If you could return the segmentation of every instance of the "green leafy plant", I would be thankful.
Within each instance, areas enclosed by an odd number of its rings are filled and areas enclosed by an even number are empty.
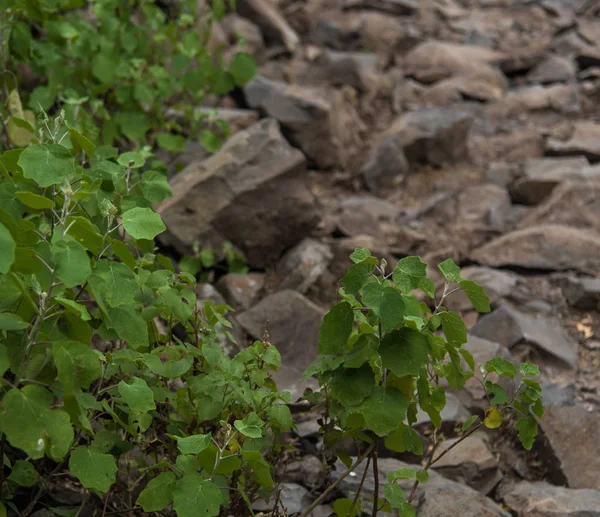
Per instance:
[[[50,479],[68,474],[112,513],[161,511],[170,505],[178,516],[245,514],[252,498],[261,495],[267,498],[274,484],[272,473],[283,446],[277,437],[292,426],[288,394],[278,392],[268,373],[279,366],[280,356],[270,342],[257,342],[233,355],[224,354],[219,344],[232,326],[225,317],[229,306],[196,302],[195,277],[184,271],[177,272],[168,258],[157,252],[153,239],[166,228],[152,206],[171,193],[164,172],[156,168],[148,149],[120,154],[112,146],[96,146],[73,127],[65,126],[64,113],[54,120],[42,117],[35,143],[0,154],[0,368],[2,394],[0,404],[1,449],[9,476],[0,480],[3,491],[0,512],[9,507],[22,516],[30,515],[46,493]],[[118,474],[124,467],[139,474],[117,482]],[[18,496],[27,486],[30,494],[24,507]],[[58,516],[70,509],[54,508]]]
[[[372,464],[378,494],[377,450],[380,442],[393,451],[423,455],[423,441],[413,428],[419,409],[427,413],[434,428],[432,451],[423,469],[405,468],[390,474],[383,488],[384,500],[375,497],[370,515],[376,516],[379,510],[397,510],[400,516],[414,516],[413,501],[418,484],[427,481],[429,469],[449,450],[480,428],[497,429],[510,411],[516,413],[518,435],[525,449],[531,448],[538,431],[536,418],[543,415],[541,387],[535,377],[539,375],[538,367],[530,363],[522,363],[519,369],[507,359],[494,358],[478,368],[470,352],[462,346],[467,342],[467,329],[460,315],[444,307],[445,300],[456,291],[463,290],[479,313],[490,311],[489,298],[477,283],[461,278],[459,267],[450,259],[440,263],[439,269],[445,281],[442,294],[437,297],[434,283],[427,275],[427,265],[417,256],[402,258],[392,272],[386,273],[386,261],[376,259],[367,249],[356,249],[350,257],[354,263],[342,280],[341,301],[326,314],[319,332],[318,359],[306,370],[305,377],[317,375],[321,386],[321,393],[306,392],[305,397],[313,403],[321,403],[324,410],[322,427],[323,439],[330,454],[336,454],[335,445],[342,439],[351,439],[367,448],[353,465],[347,453],[336,451],[348,469],[303,513],[304,517],[333,490],[341,480],[365,460]],[[446,389],[458,390],[471,378],[477,379],[485,390],[489,404],[483,416],[474,415],[463,424],[464,435],[445,451],[435,455],[439,443],[437,433],[442,423],[441,413],[446,404]],[[336,502],[337,515],[346,517],[359,514],[363,509],[359,489],[354,500],[343,499]],[[397,482],[403,479],[415,480],[408,498]],[[496,379],[505,378],[514,381],[518,379],[511,394]],[[412,291],[420,290],[430,302],[420,302]]]
[[[256,65],[252,56],[239,51],[226,62],[223,50],[210,45],[211,24],[222,19],[228,8],[223,0],[212,0],[210,8],[198,15],[199,9],[197,0],[183,0],[166,4],[157,0],[92,0],[59,0],[54,2],[5,0],[2,5],[3,15],[0,48],[3,58],[2,81],[5,93],[17,88],[25,98],[26,110],[20,102],[11,101],[1,119],[8,119],[8,135],[13,145],[24,146],[32,139],[25,129],[33,124],[34,114],[43,110],[56,115],[63,109],[72,125],[91,139],[109,145],[118,142],[120,148],[150,143],[174,154],[182,151],[187,139],[196,139],[210,151],[217,150],[230,132],[227,124],[199,108],[206,95],[223,95],[248,82],[255,73]],[[26,95],[22,84],[31,71],[39,80]]]

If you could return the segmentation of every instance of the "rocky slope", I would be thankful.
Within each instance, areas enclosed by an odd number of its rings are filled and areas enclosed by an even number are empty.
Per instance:
[[[208,157],[192,143],[173,168],[184,168],[173,180],[174,198],[159,208],[168,228],[164,242],[182,254],[190,253],[195,241],[219,249],[226,239],[244,252],[252,273],[222,275],[214,288],[204,287],[205,296],[224,300],[235,308],[235,330],[241,340],[262,337],[267,321],[271,341],[279,347],[285,364],[277,380],[281,388],[302,393],[301,372],[316,356],[317,330],[325,310],[336,298],[337,282],[349,264],[348,255],[356,246],[367,247],[393,265],[402,256],[419,253],[434,269],[438,261],[450,256],[464,267],[464,276],[482,283],[492,298],[493,313],[479,318],[460,295],[451,300],[452,308],[462,312],[472,331],[469,347],[480,362],[500,353],[509,358],[529,358],[542,365],[548,410],[541,423],[543,434],[530,455],[518,450],[508,429],[501,440],[481,433],[451,452],[419,496],[418,516],[460,515],[575,516],[600,515],[600,456],[596,453],[600,430],[600,348],[598,311],[600,296],[600,110],[600,4],[590,0],[559,0],[238,0],[240,15],[229,15],[216,33],[223,42],[241,36],[260,62],[258,77],[219,107],[236,133],[219,153]],[[300,414],[297,439],[307,453],[281,472],[283,488],[280,499],[290,515],[308,505],[322,481],[315,421]],[[482,409],[482,394],[475,384],[450,399],[445,417],[453,424]],[[417,462],[419,458],[385,458],[382,475],[402,461]],[[342,493],[352,494],[352,481],[340,485]],[[324,505],[314,515],[330,515],[331,507]],[[420,424],[425,440],[429,429],[426,418]],[[451,425],[445,437],[455,436]]]

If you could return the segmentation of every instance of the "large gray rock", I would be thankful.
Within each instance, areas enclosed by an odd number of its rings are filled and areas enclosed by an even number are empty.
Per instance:
[[[333,253],[328,245],[320,242],[314,239],[307,238],[300,242],[297,246],[286,252],[277,266],[275,274],[278,289],[290,289],[295,290],[303,294],[307,292],[309,289],[327,269],[333,257]]]
[[[486,495],[493,490],[503,477],[499,467],[499,459],[491,452],[484,434],[475,433],[465,439],[458,445],[450,449],[460,438],[453,438],[445,441],[437,448],[437,455],[449,450],[433,467],[437,472],[454,481],[463,483]]]
[[[371,90],[376,87],[377,79],[377,70],[378,58],[377,54],[364,52],[348,52],[329,50],[325,50],[321,55],[317,61],[318,67],[316,75],[327,83],[336,86],[350,86],[363,93]]]
[[[594,175],[595,168],[590,168],[588,160],[584,157],[557,157],[555,158],[537,158],[526,160],[523,166],[523,175],[513,183],[510,190],[513,197],[519,203],[534,205],[538,204],[551,195],[555,187],[564,181],[571,179],[584,179]],[[596,174],[600,179],[600,168]]]
[[[600,490],[600,455],[596,454],[597,449],[600,442],[600,417],[597,411],[588,411],[581,406],[552,405],[546,409],[540,423],[543,432],[560,464],[561,469],[567,480],[569,487],[574,488],[587,488]]]
[[[341,201],[335,214],[336,225],[339,230],[345,235],[353,237],[361,235],[369,235],[380,238],[383,238],[386,233],[386,227],[393,226],[395,231],[396,220],[401,210],[391,203],[377,197],[365,194],[356,196],[347,197]]]
[[[557,278],[557,283],[561,289],[569,305],[584,310],[592,310],[598,307],[600,300],[600,278],[590,277],[577,277],[573,275],[568,275]]]
[[[300,513],[312,503],[313,498],[308,490],[301,485],[294,483],[283,483],[277,488],[280,490],[278,499],[273,493],[268,502],[262,499],[252,502],[252,508],[256,511],[260,511],[264,512],[275,508],[276,500],[279,499],[279,508],[283,510],[287,515],[292,515]]]
[[[522,481],[515,484],[508,485],[500,489],[500,496],[506,505],[514,512],[517,517],[600,517],[600,491],[589,489],[574,489],[555,486],[545,482],[534,482]]]
[[[600,124],[587,121],[579,121],[574,124],[574,129],[570,138],[565,141],[556,139],[549,139],[546,144],[546,154],[551,155],[563,156],[584,155],[591,161],[595,162],[600,161]]]
[[[543,224],[511,232],[490,242],[471,253],[471,258],[475,261],[485,265],[494,267],[513,266],[539,270],[577,270],[582,272],[597,271],[600,266],[600,237],[594,232],[557,224]]]
[[[379,139],[379,141],[369,155],[361,171],[369,188],[376,190],[392,186],[408,173],[410,165],[427,164],[438,166],[456,163],[467,158],[467,137],[474,118],[469,112],[441,109],[423,109],[410,112],[397,119]]]
[[[541,204],[526,214],[519,223],[519,227],[524,228],[544,224],[562,225],[580,229],[595,229],[597,233],[600,229],[600,198],[598,194],[600,187],[600,181],[589,180],[585,181],[566,181],[553,189],[551,195]],[[594,166],[589,169],[595,169],[599,166]]]
[[[361,146],[359,133],[362,123],[358,115],[349,103],[345,102],[341,92],[324,89],[289,85],[280,81],[274,81],[259,75],[243,87],[246,100],[252,108],[261,110],[271,117],[277,119],[288,132],[291,141],[298,145],[312,162],[325,169],[344,166],[349,156],[349,149]]]
[[[550,319],[534,318],[521,313],[507,306],[503,306],[484,316],[469,330],[473,335],[494,341],[510,349],[514,349],[518,345],[532,345],[538,349],[558,359],[570,367],[576,368],[578,359],[578,344],[567,335],[560,325]]]
[[[537,85],[520,88],[510,91],[505,98],[504,103],[509,112],[516,114],[525,111],[530,111],[553,110],[560,113],[569,114],[578,113],[581,108],[578,88],[572,84],[554,84],[546,86]]]
[[[191,164],[171,180],[173,196],[157,208],[168,229],[161,237],[163,243],[174,247],[182,254],[190,254],[196,241],[202,245],[221,250],[225,239],[239,247],[252,265],[264,266],[276,260],[282,251],[296,243],[309,233],[320,219],[315,199],[308,187],[304,172],[305,160],[301,152],[291,147],[282,137],[277,122],[272,119],[266,119],[232,137],[219,152],[204,160]]]
[[[510,514],[498,506],[495,502],[469,487],[447,479],[434,471],[430,471],[428,482],[419,485],[414,503],[417,517],[432,517],[449,516],[472,517],[510,517]],[[414,468],[414,466],[392,458],[381,458],[378,463],[380,493],[378,497],[383,497],[383,487],[387,480],[387,474],[402,468]],[[339,488],[346,497],[353,498],[363,475],[366,462],[355,469],[353,474],[348,476],[339,484]],[[365,502],[372,498],[375,490],[372,469],[368,470],[363,487],[363,498]],[[332,474],[333,480],[337,479],[347,469],[339,459]],[[412,487],[413,481],[404,481],[399,483],[407,497]]]
[[[307,384],[301,379],[304,371],[317,357],[318,332],[324,313],[322,309],[297,292],[290,290],[283,290],[267,297],[254,307],[240,314],[237,318],[239,322],[249,335],[256,339],[261,339],[267,329],[270,341],[277,348],[281,355],[281,365],[278,372],[273,377],[281,391],[291,391],[293,401],[301,396]]]
[[[534,84],[548,84],[560,82],[571,82],[575,80],[577,71],[577,67],[571,59],[555,55],[549,55],[529,72],[526,77],[527,82]]]
[[[249,309],[257,299],[264,285],[265,279],[263,273],[250,273],[246,274],[236,273],[228,273],[221,278],[215,285],[216,289],[221,293],[226,301],[230,305],[237,311],[241,311]]]

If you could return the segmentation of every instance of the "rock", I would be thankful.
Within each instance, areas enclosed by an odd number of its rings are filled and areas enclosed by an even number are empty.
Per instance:
[[[526,76],[527,82],[531,84],[540,84],[545,85],[560,82],[571,82],[576,80],[577,67],[571,59],[551,54],[533,68]]]
[[[461,111],[437,109],[424,109],[407,113],[396,120],[382,136],[361,170],[368,184],[377,188],[393,184],[398,178],[407,173],[406,160],[412,165],[423,163],[438,166],[455,163],[467,157],[467,138],[473,119],[471,114]]]
[[[299,36],[289,24],[275,3],[261,0],[242,0],[236,4],[238,13],[244,17],[248,18],[261,27],[266,36],[283,42],[288,51],[294,52],[301,42]]]
[[[290,85],[280,81],[273,81],[258,75],[244,87],[244,94],[250,107],[261,110],[269,116],[278,120],[289,133],[290,140],[299,146],[309,159],[321,168],[343,167],[348,159],[352,150],[361,146],[359,134],[362,124],[358,115],[349,103],[345,102],[342,92],[323,89]]]
[[[544,406],[547,407],[551,405],[564,405],[571,406],[575,405],[576,393],[576,387],[573,383],[564,386],[548,382],[541,382],[542,390],[542,398]]]
[[[381,238],[385,237],[385,225],[393,227],[400,211],[397,207],[382,199],[368,195],[359,195],[345,198],[340,204],[336,215],[337,227],[343,234],[353,237],[360,235],[370,235]]]
[[[582,272],[597,271],[600,266],[600,237],[593,232],[556,224],[544,224],[514,231],[494,240],[471,253],[472,260],[488,266],[496,267],[513,266],[540,270],[577,270]]]
[[[562,156],[585,155],[590,161],[595,162],[600,161],[600,124],[587,121],[577,121],[574,126],[574,130],[570,138],[566,141],[550,138],[546,143],[546,154],[553,156]]]
[[[300,293],[305,294],[308,290],[326,270],[333,258],[333,254],[329,246],[313,239],[307,238],[302,241],[283,256],[276,269],[277,283],[277,289],[290,289],[298,291]]]
[[[563,293],[569,305],[582,310],[593,310],[597,308],[600,301],[600,278],[590,277],[577,277],[573,275],[568,275],[557,278],[557,282]]]
[[[600,230],[600,204],[597,193],[600,186],[600,181],[588,180],[590,181],[566,181],[555,188],[550,196],[546,201],[529,212],[519,223],[520,229],[545,224],[560,225],[583,229],[589,229]]]
[[[232,306],[237,311],[241,311],[249,309],[256,301],[263,287],[265,280],[264,274],[258,273],[250,273],[246,274],[234,273],[228,273],[218,280],[215,287],[222,295],[228,304]]]
[[[555,486],[545,482],[534,482],[522,481],[505,487],[500,490],[500,496],[506,505],[514,512],[517,517],[600,517],[600,491],[591,489],[574,489]]]
[[[265,49],[265,43],[261,29],[256,25],[247,19],[242,17],[235,13],[229,13],[222,21],[223,28],[227,34],[230,44],[236,44],[239,38],[243,39],[245,44],[244,51],[250,53],[255,56],[260,55]]]
[[[364,93],[369,91],[376,87],[377,80],[376,73],[378,58],[377,54],[362,52],[345,52],[341,51],[325,50],[318,61],[320,74],[328,83],[334,86],[350,86],[360,92]]]
[[[578,405],[572,406],[553,405],[547,408],[540,423],[543,432],[560,464],[561,469],[567,479],[569,487],[582,489],[586,488],[600,490],[600,456],[594,453],[600,440],[600,418],[597,412],[590,412]]]
[[[509,113],[519,114],[524,110],[530,111],[553,110],[559,113],[568,114],[577,114],[581,109],[578,88],[572,84],[555,84],[547,86],[535,85],[511,90],[506,96],[503,102]]]
[[[313,498],[308,490],[302,486],[294,483],[281,483],[278,488],[280,490],[278,499],[281,508],[288,515],[293,515],[303,511],[312,503]],[[277,498],[274,492],[268,502],[262,499],[252,502],[252,508],[256,511],[266,511],[274,509]]]
[[[501,73],[488,66],[502,59],[502,54],[488,48],[470,45],[463,45],[449,42],[437,41],[427,41],[419,45],[407,54],[404,61],[405,73],[424,83],[431,83],[451,76],[462,75],[469,73],[482,73],[482,69],[488,67],[489,73],[495,75],[499,83],[505,82]]]
[[[460,270],[462,278],[475,281],[483,287],[486,293],[490,298],[490,303],[493,308],[499,305],[505,300],[509,300],[515,303],[524,303],[529,300],[533,295],[521,276],[511,272],[478,266],[470,266]],[[471,303],[461,290],[451,297],[450,300],[454,304],[456,299],[460,299],[462,303],[459,306],[461,311],[472,307]]]
[[[505,188],[494,185],[487,185],[474,185],[467,188],[460,193],[457,198],[458,210],[458,223],[464,225],[478,227],[485,225],[491,225],[495,221],[499,221],[503,219],[503,215],[511,208],[511,200],[508,192]]]
[[[551,319],[537,319],[523,314],[507,306],[503,306],[482,317],[470,331],[473,335],[494,341],[510,349],[514,349],[519,345],[531,345],[561,361],[572,368],[576,368],[578,357],[578,344],[565,333],[561,326]]]
[[[285,470],[278,475],[278,479],[285,483],[297,483],[302,485],[309,489],[314,489],[323,481],[324,469],[323,465],[318,457],[313,455],[306,455],[299,460],[290,462],[285,466]]]
[[[418,487],[414,504],[417,517],[461,516],[459,517],[510,517],[510,515],[490,499],[469,487],[455,482],[445,478],[434,471],[430,471],[428,481]],[[380,497],[383,497],[383,487],[387,481],[387,474],[402,468],[414,468],[414,466],[392,458],[381,458],[378,462]],[[345,497],[353,498],[363,475],[366,462],[362,463],[338,485]],[[374,495],[374,478],[371,468],[365,478],[363,489],[363,499],[366,503]],[[332,474],[333,480],[337,479],[347,469],[339,459]],[[407,497],[412,487],[413,481],[405,480],[399,483]]]
[[[224,240],[228,240],[241,249],[249,263],[260,267],[275,261],[283,250],[295,244],[310,232],[320,219],[315,199],[307,187],[304,171],[305,160],[301,153],[289,145],[281,136],[277,122],[272,119],[266,119],[233,136],[218,153],[205,160],[191,164],[171,180],[173,196],[157,208],[168,230],[160,236],[163,244],[173,246],[182,254],[190,254],[196,241],[205,246],[220,250]]]
[[[419,9],[419,0],[343,0],[343,7],[347,9],[352,9],[356,8],[363,9],[375,9],[398,16],[407,15],[411,15],[417,13]]]
[[[381,12],[373,11],[349,11],[341,12],[335,10],[324,12],[320,11],[316,12],[310,38],[313,43],[338,50],[353,51],[359,51],[367,48],[374,52],[385,53],[410,49],[420,41],[421,33],[414,23],[397,18]]]
[[[280,391],[292,391],[292,401],[301,396],[307,384],[302,380],[303,370],[317,358],[318,331],[324,314],[322,309],[295,291],[283,290],[267,297],[254,307],[240,314],[237,319],[246,332],[256,339],[262,339],[266,327],[271,341],[281,354],[281,365],[278,372],[272,375]]]
[[[498,75],[497,70],[490,68],[485,68],[477,73],[471,72],[455,77],[440,80],[423,93],[423,99],[427,106],[441,106],[445,107],[468,100],[485,103],[484,102],[498,101],[503,98],[508,87],[507,83],[503,77]]]
[[[516,202],[531,205],[538,204],[548,197],[559,183],[569,179],[580,179],[585,176],[587,170],[589,176],[589,161],[584,157],[559,157],[555,158],[537,158],[526,160],[523,166],[523,176],[516,181],[511,187],[511,193]]]
[[[463,423],[471,417],[471,413],[462,405],[458,398],[451,393],[447,393],[446,404],[441,413],[442,422],[449,425],[452,427],[459,423]],[[416,421],[414,425],[418,427],[431,422],[429,415],[421,409],[418,410]]]
[[[434,466],[435,471],[454,481],[465,484],[486,495],[490,493],[501,480],[503,476],[499,468],[499,462],[490,449],[483,435],[476,433],[465,439],[458,445],[445,454]],[[437,448],[437,454],[441,454],[461,439],[457,437],[445,441]]]
[[[491,162],[487,167],[484,173],[484,178],[485,183],[489,183],[503,187],[508,187],[518,175],[518,167],[515,163],[499,162]]]

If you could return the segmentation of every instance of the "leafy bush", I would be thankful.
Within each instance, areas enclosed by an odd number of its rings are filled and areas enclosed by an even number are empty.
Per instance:
[[[9,69],[3,73],[5,91],[18,88],[23,95],[24,87],[9,83],[20,78],[23,84],[28,68],[39,79],[27,97],[26,110],[9,109],[9,116],[29,121],[41,110],[58,114],[62,108],[74,127],[94,141],[112,145],[117,138],[124,144],[155,144],[169,152],[180,152],[186,143],[185,135],[198,139],[210,151],[216,150],[230,131],[226,123],[197,108],[207,94],[227,94],[251,79],[257,69],[252,56],[243,52],[236,53],[227,65],[220,50],[209,48],[211,22],[222,19],[226,12],[225,0],[212,0],[211,9],[198,15],[198,0],[186,0],[164,3],[157,0],[92,0],[59,0],[51,2],[40,0],[7,0],[2,7],[5,19],[1,51],[7,56]],[[169,108],[175,109],[180,116],[168,117]],[[12,139],[15,145],[22,146],[28,142]]]
[[[461,279],[459,267],[450,259],[438,265],[445,280],[443,293],[437,298],[433,281],[427,277],[427,265],[417,256],[402,258],[392,272],[386,273],[386,261],[374,258],[368,250],[359,248],[350,256],[354,263],[342,280],[341,301],[326,314],[319,332],[318,359],[306,371],[305,376],[318,375],[321,386],[321,393],[306,392],[305,397],[314,403],[321,402],[324,409],[322,429],[323,439],[331,454],[340,440],[349,438],[365,444],[366,450],[353,466],[347,453],[337,452],[348,468],[347,475],[363,461],[372,462],[377,480],[377,447],[381,440],[390,451],[424,454],[422,440],[413,428],[419,409],[427,413],[434,427],[433,446],[424,469],[405,468],[390,474],[384,488],[385,501],[374,500],[371,515],[376,516],[378,509],[396,509],[402,517],[415,516],[411,503],[418,483],[427,481],[429,468],[446,452],[435,455],[438,444],[437,431],[442,423],[441,412],[446,404],[446,389],[461,389],[467,380],[475,378],[483,385],[489,404],[482,421],[476,414],[463,424],[462,430],[465,434],[451,448],[480,428],[496,429],[501,426],[505,415],[511,410],[516,411],[518,436],[525,448],[530,450],[538,431],[537,418],[543,414],[540,384],[533,378],[540,373],[538,367],[530,363],[521,363],[519,370],[507,359],[495,358],[478,367],[482,378],[477,377],[473,356],[463,346],[467,341],[467,330],[459,314],[444,308],[444,301],[454,292],[462,289],[478,312],[490,312],[489,299],[478,283]],[[361,508],[360,489],[354,500],[343,499],[336,501],[337,514],[344,517],[357,515]],[[495,377],[520,380],[513,393],[509,393],[491,378]],[[415,479],[408,499],[397,482],[402,479]],[[420,302],[412,292],[418,289],[430,299],[430,304]],[[334,482],[314,504],[318,503],[338,485]]]
[[[156,252],[153,238],[165,229],[160,217],[150,206],[171,193],[164,173],[152,168],[148,150],[120,154],[110,146],[97,147],[74,128],[65,128],[62,116],[53,121],[45,120],[39,143],[0,154],[0,359],[3,391],[0,413],[4,462],[12,470],[6,481],[9,491],[3,503],[28,516],[44,494],[51,475],[69,473],[91,492],[101,497],[113,490],[108,511],[124,512],[130,507],[137,484],[151,480],[137,498],[137,507],[149,512],[160,511],[172,503],[177,516],[218,515],[225,506],[238,515],[256,494],[267,494],[273,485],[272,470],[282,447],[276,436],[292,426],[288,394],[278,393],[267,372],[278,367],[280,356],[267,341],[257,342],[230,358],[217,343],[232,325],[224,318],[228,306],[196,302],[195,278],[187,272],[176,273],[170,260]],[[141,472],[139,479],[116,484],[119,465]],[[17,507],[20,488],[38,485],[26,507]]]

